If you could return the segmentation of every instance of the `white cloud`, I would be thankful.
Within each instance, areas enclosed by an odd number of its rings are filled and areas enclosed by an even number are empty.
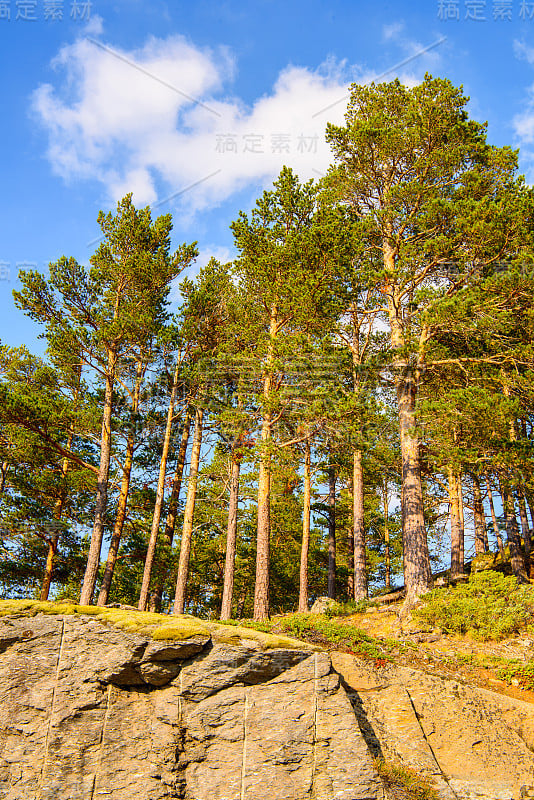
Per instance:
[[[85,35],[90,36],[97,36],[102,34],[104,27],[103,22],[103,18],[97,14],[93,14],[90,18],[84,28]]]
[[[532,64],[534,61],[534,49],[525,44],[525,42],[518,40],[514,40],[513,44],[513,48],[514,54],[519,60],[525,60]]]
[[[384,25],[382,31],[382,36],[383,40],[387,41],[392,39],[396,40],[403,31],[405,26],[403,22],[395,22],[388,25]]]
[[[534,180],[534,151],[532,147],[534,143],[534,85],[528,87],[524,110],[513,117],[512,124],[518,143],[521,147],[521,161],[526,167],[526,175],[529,180]],[[529,64],[534,64],[534,49],[528,46],[523,42],[516,40],[513,42],[515,56],[521,60],[526,60]]]
[[[332,157],[324,136],[326,121],[342,122],[346,105],[347,83],[356,78],[357,70],[330,59],[315,70],[290,65],[281,72],[273,88],[248,107],[226,91],[236,68],[228,49],[200,49],[178,35],[163,40],[150,37],[142,48],[127,52],[87,37],[61,49],[53,64],[59,75],[57,85],[43,84],[34,93],[31,105],[49,134],[48,156],[55,172],[67,180],[88,178],[100,180],[113,202],[133,190],[135,203],[154,203],[158,196],[180,195],[181,205],[191,213],[222,202],[236,191],[252,183],[271,181],[286,162],[304,179],[325,173]],[[358,74],[360,83],[373,78],[374,74]],[[416,80],[408,74],[404,80]]]

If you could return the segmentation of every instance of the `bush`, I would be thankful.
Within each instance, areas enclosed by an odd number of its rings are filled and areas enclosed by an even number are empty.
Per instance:
[[[346,602],[334,602],[325,610],[325,616],[330,619],[334,617],[349,616],[353,614],[363,613],[372,607],[376,607],[379,605],[375,602],[366,600],[355,601],[351,600]]]
[[[498,671],[496,676],[510,684],[516,682],[519,687],[530,690],[534,690],[534,661],[531,660],[525,663],[518,661],[513,661]]]
[[[423,597],[424,606],[414,609],[413,614],[426,624],[440,628],[447,633],[465,634],[470,633],[473,637],[483,640],[497,640],[523,631],[534,622],[534,587],[520,585],[515,577],[489,570],[472,575],[468,583],[446,588],[434,590]]]

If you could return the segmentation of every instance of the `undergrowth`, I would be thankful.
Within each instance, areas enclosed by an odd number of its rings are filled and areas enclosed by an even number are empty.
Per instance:
[[[388,789],[399,789],[403,790],[405,800],[439,800],[439,795],[428,780],[420,776],[414,771],[410,769],[391,762],[384,761],[383,759],[376,759],[374,763],[377,770],[383,782]]]
[[[515,660],[508,663],[508,664],[497,671],[497,676],[509,684],[515,683],[522,688],[530,690],[534,690],[534,661],[522,662]]]
[[[362,600],[358,601],[334,602],[327,607],[324,613],[326,617],[330,619],[334,617],[349,616],[353,614],[363,613],[370,608],[378,607],[378,603],[366,600]]]
[[[375,659],[392,660],[389,656],[384,656],[384,645],[353,625],[340,623],[315,614],[295,614],[279,621],[279,627],[297,638],[317,641],[318,637],[327,643],[337,646],[342,645],[346,646],[355,654]]]
[[[413,615],[431,627],[439,627],[443,632],[457,634],[469,634],[480,640],[496,640],[522,632],[528,631],[534,622],[534,586],[519,584],[514,576],[507,576],[491,570],[473,574],[467,583],[451,587],[435,589],[423,597],[424,605],[413,610]]]

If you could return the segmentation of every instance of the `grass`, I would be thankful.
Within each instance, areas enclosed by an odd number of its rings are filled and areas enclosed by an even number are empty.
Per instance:
[[[437,627],[449,634],[468,634],[481,641],[496,640],[526,632],[531,632],[534,621],[534,586],[519,584],[514,576],[507,576],[492,570],[487,570],[472,575],[467,583],[452,587],[436,589],[424,596],[422,606],[413,610],[413,615],[430,627]]]
[[[388,648],[386,642],[375,639],[353,625],[341,623],[328,619],[322,615],[308,614],[295,614],[280,620],[279,626],[298,638],[311,639],[315,641],[320,640],[326,644],[337,646],[342,645],[348,648],[353,654],[373,659],[392,660],[390,656],[384,655],[384,647]]]
[[[415,771],[397,764],[379,759],[374,761],[377,770],[383,782],[388,789],[398,789],[403,790],[404,800],[439,800],[439,795],[428,780],[418,775]]]

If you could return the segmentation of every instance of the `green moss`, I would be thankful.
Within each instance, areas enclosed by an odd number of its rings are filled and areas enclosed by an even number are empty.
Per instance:
[[[100,623],[112,626],[126,632],[149,636],[156,640],[182,641],[198,635],[212,636],[215,641],[240,646],[243,640],[254,641],[257,646],[264,650],[283,648],[300,649],[305,648],[314,649],[307,644],[285,636],[273,635],[247,627],[203,621],[189,615],[168,615],[94,606],[83,606],[70,602],[45,602],[29,600],[0,600],[0,616],[19,615],[30,617],[40,613],[55,615],[87,615],[95,617]]]
[[[243,639],[247,641],[252,640],[264,650],[284,648],[295,649],[318,649],[305,642],[291,638],[274,634],[270,634],[247,627],[234,626],[230,627],[217,623],[207,623],[212,633],[213,638],[216,642],[234,645],[239,645]]]
[[[164,620],[152,634],[152,638],[156,640],[183,640],[200,635],[210,636],[210,631],[207,625],[202,621],[190,616],[180,615],[170,617],[159,615],[159,620],[160,624]]]

